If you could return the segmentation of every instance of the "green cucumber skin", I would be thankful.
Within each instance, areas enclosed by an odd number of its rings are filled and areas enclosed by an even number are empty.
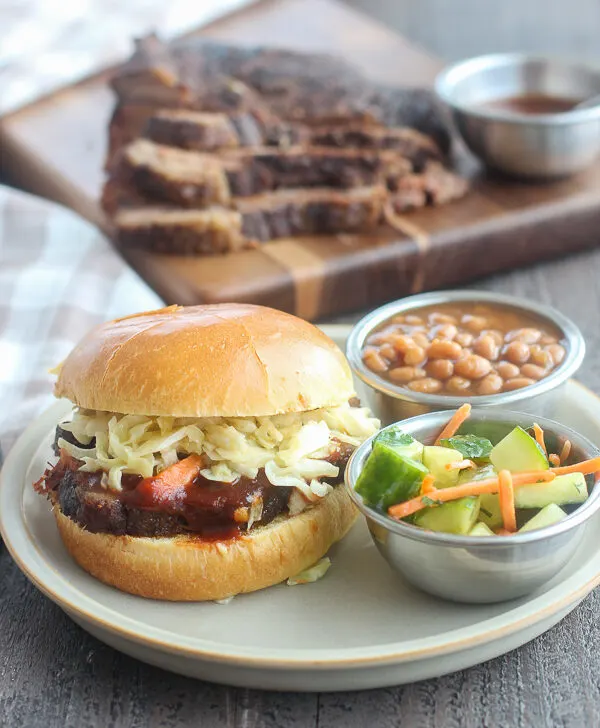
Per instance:
[[[556,477],[553,481],[528,485],[519,486],[514,489],[515,497],[515,506],[520,509],[541,508],[553,504],[558,506],[570,504],[578,504],[584,502],[588,497],[587,485],[584,477],[580,472]]]
[[[556,503],[550,503],[542,509],[519,529],[519,532],[527,532],[547,527],[564,519],[567,515]]]
[[[477,521],[479,513],[479,498],[475,496],[469,496],[457,500],[448,502],[438,506],[429,507],[415,514],[413,524],[427,530],[467,536]]]
[[[421,463],[404,457],[396,452],[394,448],[390,447],[384,442],[375,442],[372,450],[357,480],[355,488],[356,492],[360,494],[368,505],[387,511],[390,506],[410,499],[419,493],[422,480],[428,473],[427,468]]]
[[[491,529],[496,529],[502,527],[504,522],[502,516],[499,502],[499,498],[497,494],[484,494],[480,496],[480,506],[479,521],[483,523]]]
[[[508,435],[495,445],[490,454],[490,460],[498,472],[505,469],[511,472],[519,472],[545,470],[549,468],[549,462],[543,451],[536,441],[522,427],[515,427]]]

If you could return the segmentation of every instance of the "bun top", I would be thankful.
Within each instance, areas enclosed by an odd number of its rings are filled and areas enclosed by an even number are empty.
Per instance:
[[[82,408],[120,413],[185,417],[231,417],[262,416],[303,411],[342,404],[354,394],[351,372],[342,352],[320,329],[294,316],[265,307],[239,304],[222,304],[190,307],[172,306],[103,323],[90,331],[69,355],[61,366],[54,395],[67,398]]]

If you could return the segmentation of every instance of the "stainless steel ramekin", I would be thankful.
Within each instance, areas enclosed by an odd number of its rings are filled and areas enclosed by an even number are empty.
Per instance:
[[[586,525],[600,507],[600,488],[592,476],[588,476],[589,498],[562,521],[546,528],[509,536],[471,537],[428,531],[404,522],[397,521],[367,506],[353,488],[371,450],[373,437],[355,451],[347,466],[345,480],[349,494],[366,519],[377,548],[393,569],[418,588],[437,596],[457,602],[490,603],[513,599],[533,591],[555,576],[569,561],[583,537]],[[470,418],[460,430],[465,433],[475,431],[496,441],[517,425],[528,427],[533,423],[529,414],[501,410],[473,410]],[[590,441],[566,427],[546,418],[537,418],[537,422],[543,427],[549,449],[556,452],[566,437],[572,442],[572,458],[576,461],[598,456],[600,452]],[[448,412],[437,412],[409,419],[401,423],[403,431],[426,443],[431,443],[448,420]]]
[[[347,341],[346,355],[354,372],[368,387],[369,404],[385,424],[426,413],[446,409],[454,409],[466,402],[478,407],[518,405],[521,410],[538,415],[551,415],[566,382],[579,369],[585,354],[585,342],[579,329],[570,319],[551,307],[515,297],[489,292],[465,291],[441,291],[412,296],[385,305],[364,316],[354,327]],[[428,306],[462,301],[495,304],[508,307],[538,316],[560,330],[566,346],[566,355],[562,363],[546,377],[532,385],[514,391],[482,396],[460,397],[441,394],[428,394],[415,392],[390,382],[368,369],[362,361],[361,350],[368,335],[379,325],[394,316]]]

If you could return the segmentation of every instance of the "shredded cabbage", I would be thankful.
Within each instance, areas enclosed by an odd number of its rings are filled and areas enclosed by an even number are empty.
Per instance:
[[[326,460],[340,442],[356,446],[378,430],[380,425],[367,408],[356,408],[345,405],[299,413],[265,417],[231,418],[182,418],[120,414],[81,409],[76,409],[72,420],[61,424],[82,446],[94,443],[94,447],[84,448],[60,439],[58,445],[74,457],[83,461],[82,470],[92,472],[102,470],[107,473],[107,486],[120,491],[122,473],[129,473],[149,477],[176,462],[179,456],[196,453],[205,456],[206,466],[201,472],[204,477],[215,481],[233,483],[241,476],[255,478],[262,467],[272,485],[291,486],[299,490],[307,503],[327,495],[330,489],[321,479],[337,477],[339,469]]]
[[[287,584],[290,586],[315,582],[325,576],[331,565],[331,561],[329,557],[324,557],[312,566],[287,580]]]

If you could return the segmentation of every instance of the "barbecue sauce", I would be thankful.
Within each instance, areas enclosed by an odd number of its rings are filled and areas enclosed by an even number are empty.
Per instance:
[[[525,95],[505,97],[491,100],[482,104],[481,108],[492,110],[507,111],[530,115],[563,113],[571,110],[582,100],[572,98],[540,94],[527,94]]]

